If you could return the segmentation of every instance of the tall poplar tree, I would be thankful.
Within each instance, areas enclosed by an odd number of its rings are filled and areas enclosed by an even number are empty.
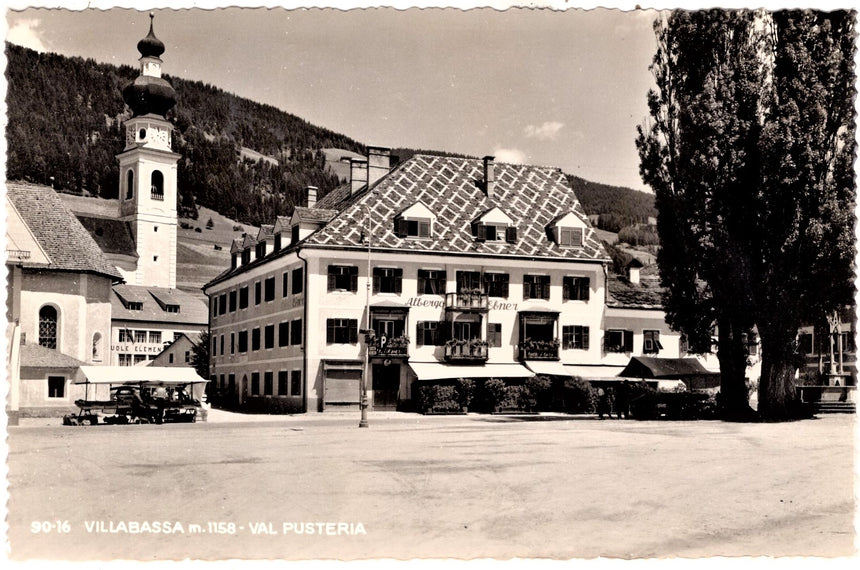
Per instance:
[[[713,10],[701,12],[674,12],[655,25],[659,45],[652,67],[657,87],[648,95],[652,122],[640,128],[637,139],[643,180],[655,190],[662,248],[658,261],[666,294],[667,322],[690,338],[695,351],[707,351],[711,327],[717,325],[724,411],[729,415],[743,414],[746,405],[743,375],[747,357],[743,337],[756,327],[762,340],[762,374],[759,391],[759,412],[766,418],[779,419],[793,415],[797,330],[801,324],[851,301],[853,268],[854,140],[853,81],[854,13],[791,11],[773,13]]]
[[[721,372],[721,405],[724,416],[743,416],[749,412],[745,373],[748,354],[745,340],[754,325],[750,286],[749,227],[751,220],[749,188],[755,184],[758,168],[755,145],[760,127],[757,117],[762,86],[758,63],[760,47],[753,23],[754,13],[713,10],[696,12],[676,11],[654,24],[659,46],[651,67],[657,88],[649,93],[650,124],[640,127],[637,142],[641,157],[640,169],[644,181],[655,190],[661,248],[658,257],[668,324],[685,335],[693,353],[711,352],[714,326],[718,331],[717,351]]]

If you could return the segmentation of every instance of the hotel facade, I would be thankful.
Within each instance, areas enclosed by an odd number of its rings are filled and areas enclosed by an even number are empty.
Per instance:
[[[512,382],[538,374],[610,381],[634,355],[679,357],[679,336],[668,329],[659,300],[638,275],[620,279],[607,274],[609,258],[563,173],[552,168],[494,163],[493,158],[475,159],[417,155],[391,169],[388,149],[370,147],[366,158],[351,161],[351,180],[317,202],[315,188],[309,188],[308,204],[253,235],[232,243],[232,267],[203,287],[210,300],[210,380],[224,407],[273,412],[312,412],[359,403],[361,377],[366,374],[369,405],[376,410],[409,409],[415,383],[458,378],[505,378]],[[615,299],[611,288],[624,293]]]

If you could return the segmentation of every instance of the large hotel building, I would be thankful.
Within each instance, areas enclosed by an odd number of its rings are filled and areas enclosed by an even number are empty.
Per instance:
[[[224,406],[257,411],[312,412],[359,401],[361,375],[367,374],[369,403],[373,409],[408,409],[415,382],[462,378],[522,379],[539,374],[609,380],[636,355],[679,357],[679,336],[666,326],[655,282],[632,267],[627,279],[608,275],[609,258],[563,173],[557,169],[497,163],[490,157],[478,159],[417,155],[392,168],[388,149],[370,147],[366,159],[352,159],[350,181],[317,201],[315,188],[309,188],[307,207],[297,207],[293,213],[232,244],[232,267],[203,288],[210,299],[211,364],[210,379]]]

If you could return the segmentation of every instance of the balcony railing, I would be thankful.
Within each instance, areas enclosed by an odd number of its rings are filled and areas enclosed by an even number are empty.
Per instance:
[[[539,340],[525,339],[520,345],[520,354],[521,360],[559,360],[559,348],[560,344],[558,339],[546,340]]]
[[[488,358],[488,345],[486,341],[474,339],[470,341],[460,340],[451,340],[446,343],[445,348],[445,360],[451,362],[485,362]]]
[[[488,301],[488,294],[477,291],[463,291],[455,293],[446,293],[446,309],[451,310],[478,311],[487,311],[489,306]]]
[[[163,201],[164,199],[164,195],[163,191],[161,192],[152,189],[151,194],[151,199],[154,200],[159,201]]]
[[[381,337],[372,339],[368,345],[368,350],[369,356],[379,358],[408,358],[409,338],[404,336],[399,337],[393,337],[389,339],[385,339]]]

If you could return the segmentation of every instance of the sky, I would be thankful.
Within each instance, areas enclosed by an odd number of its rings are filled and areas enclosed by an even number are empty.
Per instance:
[[[155,10],[155,33],[165,44],[163,71],[168,74],[205,82],[246,98],[271,105],[366,144],[459,152],[475,156],[494,155],[498,161],[553,166],[595,182],[645,189],[638,174],[638,157],[634,141],[637,127],[647,118],[646,95],[653,79],[648,68],[656,47],[652,25],[655,11],[484,9],[469,10],[439,9],[302,10],[231,8],[211,10]],[[7,41],[41,51],[91,58],[101,62],[137,66],[136,42],[148,33],[148,12],[123,9],[73,11],[32,9],[7,12]]]

